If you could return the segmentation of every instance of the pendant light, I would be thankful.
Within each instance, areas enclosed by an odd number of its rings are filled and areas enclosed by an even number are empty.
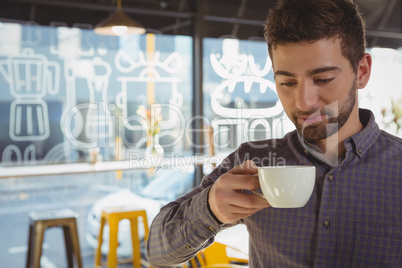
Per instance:
[[[117,0],[117,8],[116,12],[112,14],[104,20],[99,23],[94,29],[95,33],[102,35],[107,35],[118,36],[126,34],[143,34],[146,32],[144,28],[141,24],[136,21],[132,19],[121,10],[121,0]]]

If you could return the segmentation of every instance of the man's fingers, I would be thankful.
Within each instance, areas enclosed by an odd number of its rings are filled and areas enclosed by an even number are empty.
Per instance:
[[[236,191],[227,192],[225,188],[221,189],[217,189],[214,194],[215,198],[222,201],[219,206],[226,207],[221,209],[227,211],[225,212],[234,213],[232,212],[245,213],[254,212],[259,210],[263,208],[269,207],[269,203],[264,199],[256,195],[244,193],[240,190]]]
[[[222,222],[227,222],[225,223],[234,222],[240,219],[245,218],[254,214],[260,210],[262,209],[270,206],[266,200],[264,200],[262,205],[258,206],[253,206],[253,208],[250,208],[239,206],[232,204],[228,204],[225,206],[220,207],[222,213],[220,214],[222,218]]]
[[[268,207],[270,206],[266,199],[264,199],[256,195],[252,194],[242,193],[238,193],[233,200],[231,204],[232,206],[236,206],[238,208],[243,208],[246,210],[250,209],[253,210],[259,210],[263,208]]]
[[[262,209],[270,206],[266,200],[261,198],[256,195],[245,193],[243,193],[243,190],[251,190],[260,188],[257,176],[251,175],[257,173],[258,169],[253,161],[249,160],[227,172],[221,175],[212,186],[210,190],[208,200],[212,213],[216,216],[218,220],[224,223],[232,223],[240,219],[252,215]]]
[[[251,160],[248,160],[230,170],[229,173],[236,174],[254,174],[258,172],[258,168],[255,163]]]
[[[257,177],[247,174],[241,174],[235,175],[228,173],[224,173],[219,179],[219,184],[221,184],[224,188],[228,189],[241,190],[252,190],[260,188],[259,182]]]

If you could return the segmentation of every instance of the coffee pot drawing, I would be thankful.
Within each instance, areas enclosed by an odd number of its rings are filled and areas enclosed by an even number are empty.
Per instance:
[[[0,61],[0,72],[5,78],[9,85],[11,95],[15,98],[11,103],[10,112],[10,120],[9,135],[12,140],[17,141],[38,141],[47,139],[50,135],[49,118],[47,105],[43,98],[48,92],[53,95],[58,93],[60,81],[60,66],[55,62],[48,61],[44,55],[34,53],[32,49],[27,48],[17,55],[11,55],[5,60]]]

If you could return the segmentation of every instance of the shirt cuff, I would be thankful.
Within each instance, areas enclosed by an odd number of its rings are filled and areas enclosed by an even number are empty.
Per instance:
[[[205,189],[197,195],[193,197],[192,202],[197,205],[190,206],[191,208],[187,216],[191,223],[195,228],[194,228],[200,237],[200,241],[198,242],[204,241],[216,235],[222,228],[223,224],[219,222],[213,214],[209,207],[208,202],[209,188]]]

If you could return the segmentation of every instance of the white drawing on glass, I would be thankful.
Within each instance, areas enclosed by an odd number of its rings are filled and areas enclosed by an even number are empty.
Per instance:
[[[85,132],[87,137],[92,139],[95,138],[98,138],[100,142],[110,135],[107,133],[113,131],[109,128],[108,130],[108,121],[110,116],[110,112],[107,108],[107,91],[109,83],[109,79],[111,74],[111,68],[109,64],[98,57],[94,57],[92,64],[92,68],[87,79],[87,83],[89,91],[89,103],[97,103],[97,110],[88,110],[88,114],[85,127]],[[101,143],[99,146],[103,147]]]
[[[91,64],[89,60],[78,60],[85,52],[82,51],[81,46],[81,39],[82,37],[81,30],[76,28],[70,29],[66,27],[57,27],[56,34],[52,36],[50,47],[50,53],[58,55],[59,57],[63,59],[64,67],[63,65],[66,93],[65,107],[61,115],[60,126],[64,133],[65,141],[61,144],[55,146],[48,152],[44,159],[45,162],[55,163],[55,161],[61,162],[63,158],[68,161],[74,161],[74,155],[71,154],[77,150],[72,148],[72,145],[69,139],[75,140],[75,137],[78,137],[84,128],[84,118],[80,111],[77,111],[76,86],[76,78],[86,73],[86,69],[90,69]],[[94,52],[90,51],[86,53],[90,56],[92,56]],[[56,149],[57,154],[53,153]]]
[[[136,63],[127,53],[122,50],[119,50],[116,55],[115,60],[115,65],[118,70],[124,73],[128,73],[139,67],[158,67],[165,71],[169,73],[176,73],[180,69],[182,62],[182,58],[178,52],[173,52],[163,61],[160,60],[160,52],[156,51],[153,56],[153,60],[146,60],[143,52],[141,50],[138,54],[139,59]],[[125,63],[123,66],[123,61]]]
[[[90,43],[90,47],[86,51],[81,45],[82,40],[88,41],[88,34],[83,34],[82,30],[78,28],[70,28],[63,26],[65,27],[56,27],[56,35],[51,35],[50,53],[59,56],[63,58],[77,58],[80,56],[94,56],[95,52],[94,48]]]
[[[113,129],[109,127],[110,112],[107,106],[107,91],[112,70],[110,64],[104,61],[100,57],[96,57],[90,60],[81,60],[65,59],[65,74],[67,94],[67,98],[66,102],[67,106],[62,116],[61,127],[64,130],[66,138],[74,145],[79,148],[84,144],[79,142],[75,139],[84,131],[85,137],[98,141],[97,147],[105,147],[106,138],[112,135]],[[86,80],[87,88],[89,95],[88,103],[85,105],[77,105],[76,94],[76,80],[80,78]],[[85,127],[84,124],[84,117],[81,110],[87,110]],[[87,143],[91,148],[93,143]]]
[[[9,145],[3,150],[2,157],[2,162],[6,164],[15,164],[20,165],[22,162],[22,154],[19,148],[15,145]],[[12,159],[15,157],[15,160]]]
[[[251,140],[257,139],[255,133],[264,133],[266,138],[277,136],[279,124],[275,121],[270,123],[268,119],[279,120],[279,116],[283,113],[283,108],[277,96],[275,84],[266,78],[271,68],[271,62],[268,56],[263,66],[258,66],[252,54],[248,55],[240,50],[240,41],[236,39],[224,39],[220,48],[210,54],[210,61],[213,69],[217,75],[224,79],[211,93],[211,108],[218,116],[218,118],[214,118],[211,124],[218,134],[217,137],[220,141],[216,143],[222,148],[226,146],[237,146],[241,143],[247,141],[247,137]],[[253,99],[268,93],[278,100],[275,102],[268,107],[253,107],[252,102],[258,102],[258,99]]]
[[[112,130],[107,128],[108,124],[107,122],[110,112],[106,109],[107,105],[107,90],[111,73],[111,68],[110,64],[104,61],[99,57],[94,57],[95,52],[104,57],[108,52],[108,48],[105,42],[110,39],[96,37],[97,42],[95,42],[94,36],[84,30],[77,28],[58,27],[55,34],[51,40],[50,49],[50,53],[57,55],[64,60],[64,77],[66,81],[66,100],[60,124],[66,138],[64,149],[66,153],[65,158],[72,157],[66,152],[75,151],[81,149],[90,149],[94,146],[105,146],[105,138],[109,135]],[[89,97],[86,105],[78,104],[77,101],[78,90],[83,91],[88,91]],[[80,78],[86,80],[86,87],[77,89],[77,83]],[[86,139],[98,140],[95,142],[82,142],[76,139],[81,135]],[[75,26],[85,27],[85,25],[80,25],[76,24]],[[64,25],[57,25],[55,21],[54,26],[66,26]],[[71,146],[75,147],[73,150]]]
[[[38,46],[41,41],[42,41],[43,33],[39,24],[33,21],[29,21],[27,24],[26,30],[26,39],[25,41],[26,45],[31,47]]]
[[[223,81],[214,91],[211,96],[211,105],[213,110],[219,115],[224,117],[235,118],[248,118],[258,116],[262,116],[266,117],[271,116],[277,116],[284,110],[281,104],[278,100],[275,106],[267,108],[245,108],[240,113],[238,107],[233,108],[231,107],[225,107],[221,101],[223,97],[224,99],[225,89],[230,94],[234,92],[235,86],[239,86],[239,84],[243,84],[244,92],[250,95],[252,83],[257,83],[260,87],[260,94],[266,93],[267,88],[273,89],[275,87],[274,83],[266,79],[259,77],[251,77],[241,76],[234,79]]]
[[[43,160],[46,163],[58,163],[62,161],[64,159],[65,155],[65,146],[64,142],[63,142],[51,148],[46,155]]]
[[[177,107],[181,107],[183,103],[183,97],[178,90],[178,84],[182,79],[178,77],[162,77],[155,66],[169,73],[175,73],[181,68],[182,60],[181,56],[176,52],[171,53],[165,60],[160,61],[160,52],[155,52],[153,56],[153,60],[146,60],[143,52],[139,52],[138,61],[134,61],[129,55],[120,50],[116,55],[115,64],[118,70],[124,73],[131,72],[137,68],[144,67],[138,76],[134,77],[121,76],[116,79],[121,82],[122,88],[121,92],[116,97],[116,104],[122,111],[123,116],[130,119],[137,118],[137,122],[142,120],[135,114],[130,114],[128,107],[128,99],[139,93],[134,89],[139,88],[146,88],[146,83],[153,83],[156,85],[163,85],[166,94],[170,94],[168,108],[164,104],[162,108],[167,108],[167,114],[163,114],[163,120],[160,124],[162,131],[159,135],[161,137],[169,135],[175,136],[176,134],[168,132],[179,122],[180,116],[177,111]],[[131,131],[144,131],[144,126],[140,124],[133,124],[129,119],[124,126]],[[147,137],[143,136],[137,143],[139,145],[146,143]],[[124,67],[122,62],[125,62]]]
[[[23,49],[22,54],[9,56],[5,61],[0,61],[0,73],[4,76],[10,87],[11,94],[15,98],[11,104],[10,113],[10,122],[9,135],[12,140],[17,141],[39,141],[47,139],[50,135],[49,120],[47,105],[43,98],[48,92],[51,94],[57,94],[59,90],[60,69],[59,65],[55,62],[48,61],[44,55],[34,53],[33,49]]]
[[[24,151],[24,157],[23,155],[24,161],[25,162],[35,162],[36,160],[36,146],[33,144],[31,144],[27,146]]]
[[[72,161],[78,161],[76,151],[70,150],[70,148],[66,146],[67,142],[63,142],[56,145],[50,149],[46,155],[43,160],[44,163],[48,163],[55,164],[62,162],[67,159],[71,160]],[[83,152],[85,155],[86,151],[85,149],[77,148],[77,150]]]
[[[22,161],[34,163],[36,160],[36,147],[33,143],[27,146],[22,154],[21,150],[15,145],[11,144],[7,146],[6,146],[2,154],[2,161],[5,165],[9,165],[22,164]]]

